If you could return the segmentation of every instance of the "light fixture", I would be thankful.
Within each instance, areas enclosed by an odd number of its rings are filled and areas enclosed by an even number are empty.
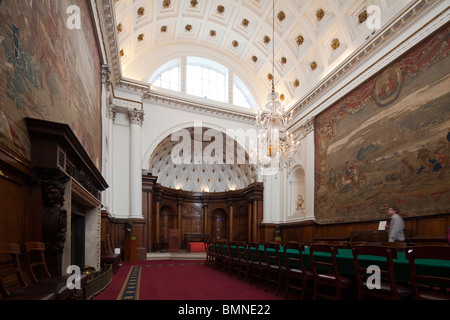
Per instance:
[[[258,142],[257,149],[251,150],[252,153],[257,153],[252,155],[256,167],[261,170],[261,175],[272,175],[290,166],[298,150],[298,142],[295,142],[292,135],[287,129],[292,121],[292,111],[289,117],[286,117],[284,107],[280,102],[280,96],[275,90],[274,76],[275,72],[274,62],[275,58],[275,0],[273,0],[273,35],[272,39],[273,49],[273,58],[272,87],[272,91],[268,96],[268,101],[264,108],[259,110],[256,119],[256,127],[258,131]]]

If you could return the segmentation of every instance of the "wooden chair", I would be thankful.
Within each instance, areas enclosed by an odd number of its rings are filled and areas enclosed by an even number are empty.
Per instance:
[[[255,277],[257,280],[256,286],[258,289],[260,284],[267,272],[267,266],[266,262],[261,260],[259,252],[259,244],[256,242],[252,242],[248,243],[248,251],[249,261],[251,265],[251,276],[249,280],[250,285],[252,281]]]
[[[267,267],[266,282],[264,291],[266,291],[270,282],[276,284],[276,289],[274,294],[277,296],[282,283],[282,279],[283,275],[286,271],[284,266],[282,266],[280,260],[279,256],[280,244],[271,242],[265,244],[264,247],[265,259]]]
[[[228,265],[228,271],[227,273],[230,277],[234,271],[236,271],[238,275],[239,273],[240,263],[238,255],[237,250],[238,245],[236,241],[229,241],[227,247],[227,256],[229,260]]]
[[[324,244],[311,244],[309,248],[312,269],[314,278],[313,295],[313,299],[315,300],[319,297],[329,299],[340,300],[343,296],[343,292],[346,288],[350,290],[353,286],[354,282],[352,277],[341,275],[338,269],[338,265],[336,256],[338,252],[337,246]],[[319,286],[325,289],[331,289],[334,293],[333,295],[325,290],[319,290]],[[320,256],[316,256],[315,253],[320,253]]]
[[[425,246],[415,246],[408,249],[406,253],[409,263],[409,272],[413,298],[419,300],[450,300],[450,274],[436,274],[419,265],[416,260],[420,259],[422,263],[427,261],[425,260],[435,260],[450,261],[450,246],[435,246],[427,245]]]
[[[300,291],[302,301],[305,297],[305,293],[307,289],[309,283],[312,283],[313,279],[313,272],[305,268],[303,257],[304,245],[300,243],[294,242],[287,242],[284,246],[284,259],[286,270],[286,287],[284,297],[286,300],[288,293],[289,289],[295,289]],[[291,250],[289,249],[295,250],[295,253],[288,253],[287,250]],[[298,284],[294,281],[297,280]]]
[[[239,271],[237,277],[238,281],[241,275],[243,275],[244,276],[243,281],[246,282],[250,274],[251,270],[251,266],[248,255],[248,246],[247,242],[243,241],[239,241],[238,244],[237,252],[239,261]]]
[[[214,241],[210,240],[205,240],[204,243],[206,255],[205,264],[205,266],[211,267],[209,266],[214,266],[216,258],[216,254],[214,246]]]
[[[222,272],[224,272],[228,274],[231,268],[231,264],[229,251],[228,250],[229,242],[227,241],[223,241],[221,242],[222,246],[223,261],[223,265]]]
[[[20,245],[13,243],[0,243],[0,290],[1,294],[5,300],[55,300],[58,298],[57,294],[57,290],[54,285],[44,284],[41,283],[32,285],[26,282],[22,269],[20,259]]]
[[[216,255],[216,267],[218,270],[223,272],[227,266],[228,260],[228,256],[226,247],[227,243],[226,241],[215,241]]]
[[[107,234],[106,235],[106,245],[102,249],[101,262],[102,266],[108,265],[112,265],[112,269],[114,275],[118,270],[120,266],[121,260],[121,255],[114,252],[111,235]]]
[[[387,300],[400,300],[411,298],[411,290],[407,285],[396,282],[395,277],[393,259],[397,259],[397,248],[377,245],[359,245],[352,248],[353,254],[354,267],[356,278],[358,293],[358,299],[362,301],[364,297],[369,296]],[[365,263],[363,256],[378,257],[383,259],[375,266],[379,268],[381,280],[380,278],[379,288],[369,287],[370,283],[368,283],[372,274],[372,273],[368,268],[373,265],[373,261],[370,263]]]
[[[67,281],[70,275],[52,276],[47,267],[45,257],[45,244],[41,242],[26,242],[24,245],[25,249],[27,266],[32,278],[32,283],[52,282],[56,285],[60,284],[60,289],[58,293],[58,299],[65,300],[75,297],[77,293],[76,289],[67,289]],[[85,297],[85,289],[88,279],[87,275],[81,273],[80,278],[80,284],[83,294],[84,299]]]

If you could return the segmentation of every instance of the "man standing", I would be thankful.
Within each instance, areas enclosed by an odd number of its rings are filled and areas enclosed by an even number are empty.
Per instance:
[[[404,224],[403,220],[399,214],[399,209],[395,207],[389,207],[387,213],[392,216],[388,227],[388,232],[389,242],[404,241],[405,241],[404,228]]]

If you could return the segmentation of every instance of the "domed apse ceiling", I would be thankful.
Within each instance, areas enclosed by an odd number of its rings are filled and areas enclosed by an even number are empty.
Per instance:
[[[249,161],[248,155],[242,147],[235,141],[229,138],[227,143],[226,135],[213,129],[203,128],[202,135],[194,134],[194,128],[182,129],[189,131],[190,139],[189,143],[190,147],[182,150],[181,145],[186,141],[182,138],[176,138],[171,135],[165,138],[156,148],[151,157],[149,167],[153,175],[158,177],[157,182],[163,186],[174,189],[181,189],[185,191],[198,192],[224,192],[232,190],[239,190],[245,188],[255,181],[254,177],[255,171],[248,165]],[[176,155],[186,155],[191,152],[189,160],[179,164]],[[217,161],[212,164],[208,164],[211,158],[215,158],[218,154]],[[233,158],[232,164],[227,164],[227,155]],[[223,138],[217,140],[217,145],[214,136],[220,135]],[[205,132],[211,134],[212,138],[206,138]],[[214,147],[222,145],[221,150]],[[219,156],[222,151],[222,157]]]
[[[256,103],[265,104],[267,95],[271,89],[271,77],[274,76],[276,89],[284,98],[283,102],[287,109],[302,99],[318,85],[347,58],[365,44],[375,31],[369,28],[367,23],[371,16],[370,6],[375,5],[380,11],[380,24],[381,28],[402,13],[412,0],[275,0],[275,37],[272,31],[273,19],[272,0],[115,0],[115,16],[123,76],[138,81],[146,82],[162,64],[174,58],[177,53],[190,54],[200,53],[204,57],[218,61],[238,73],[255,96]],[[273,76],[272,71],[274,49],[275,72]]]

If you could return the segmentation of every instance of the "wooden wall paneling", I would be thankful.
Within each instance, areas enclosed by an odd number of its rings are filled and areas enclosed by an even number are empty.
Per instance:
[[[29,161],[18,156],[2,146],[0,146],[0,241],[9,242],[22,243],[26,241],[42,241],[41,217],[42,213],[42,200],[40,187],[35,178],[33,170]]]
[[[281,225],[283,241],[288,241],[311,242],[317,239],[348,239],[353,231],[378,231],[379,221],[366,221],[346,223],[320,225],[313,221],[301,222]],[[443,240],[447,239],[447,229],[450,225],[450,213],[419,217],[404,217],[405,226],[405,230],[407,238],[418,239],[436,239]],[[271,224],[260,225],[261,234],[265,235],[261,238],[260,242],[273,241],[273,235],[276,225]],[[382,235],[374,235],[373,239],[381,239]],[[382,221],[389,219],[383,219]]]
[[[427,217],[420,219],[415,219],[410,222],[416,222],[413,224],[411,224],[411,229],[414,229],[415,233],[414,232],[416,238],[429,238],[431,239],[436,238],[441,239],[447,237],[447,230],[450,225],[450,215],[444,215],[442,216],[441,215],[434,217]],[[410,220],[406,220],[404,225],[409,224]]]
[[[23,239],[23,232],[25,225],[25,217],[26,219],[25,208],[26,188],[23,184],[11,181],[12,180],[6,178],[2,175],[0,175],[0,241],[5,242],[21,243]]]

